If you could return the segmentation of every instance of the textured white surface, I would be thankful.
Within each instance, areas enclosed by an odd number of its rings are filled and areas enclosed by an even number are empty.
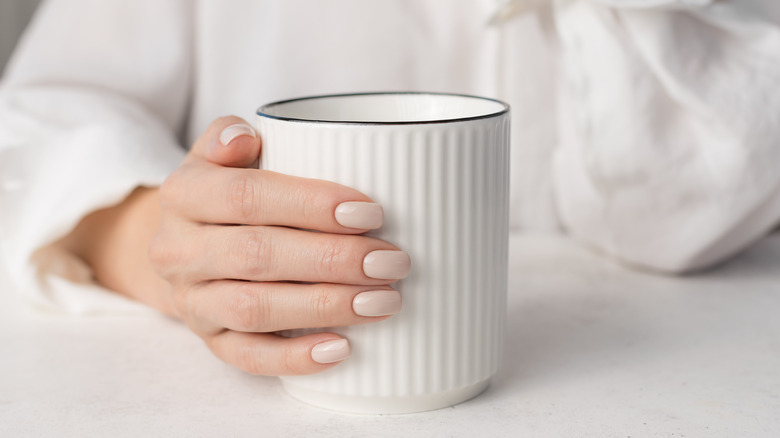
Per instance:
[[[453,408],[419,414],[380,417],[339,414],[303,405],[282,393],[278,379],[249,376],[217,361],[185,327],[162,317],[112,317],[76,318],[35,313],[20,306],[3,289],[0,310],[0,437],[58,436],[123,436],[209,437],[214,436],[302,437],[493,436],[692,437],[777,436],[780,419],[780,236],[772,237],[717,271],[691,278],[668,278],[630,271],[592,255],[564,238],[514,236],[510,241],[509,331],[504,362],[491,387],[481,396]]]
[[[507,113],[488,118],[463,122],[392,125],[367,125],[291,122],[259,116],[257,120],[259,134],[263,141],[263,168],[287,174],[333,181],[360,190],[385,208],[384,227],[370,233],[407,251],[413,263],[409,276],[393,285],[403,296],[403,311],[394,317],[379,323],[332,329],[350,339],[353,355],[348,362],[315,375],[284,377],[285,385],[295,396],[316,405],[350,412],[385,413],[414,412],[445,407],[472,397],[476,391],[465,389],[491,378],[498,368],[503,342],[507,259],[509,164],[509,117]],[[487,106],[494,114],[505,108],[489,100],[447,96],[407,94],[399,95],[334,97],[293,102],[295,110],[280,110],[275,114],[289,117],[306,112],[298,107],[308,103],[320,117],[354,113],[359,114],[366,98],[377,120],[402,118],[406,120],[438,120],[453,114],[438,115],[442,108],[457,106],[457,117],[485,115]]]

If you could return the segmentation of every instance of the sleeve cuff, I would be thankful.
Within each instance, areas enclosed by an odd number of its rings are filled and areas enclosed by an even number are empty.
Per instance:
[[[86,214],[119,203],[137,186],[157,186],[179,165],[185,153],[168,128],[145,110],[120,97],[69,88],[19,90],[1,95],[0,103],[0,195],[4,207],[0,215],[0,230],[4,258],[11,278],[20,293],[38,305],[71,313],[85,313],[107,311],[139,311],[142,306],[114,293],[108,293],[95,283],[87,266],[76,257],[53,244],[74,228]]]

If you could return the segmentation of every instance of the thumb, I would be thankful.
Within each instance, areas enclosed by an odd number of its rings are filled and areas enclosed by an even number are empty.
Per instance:
[[[193,145],[190,154],[216,164],[228,167],[248,167],[256,163],[259,158],[261,147],[261,141],[253,127],[243,119],[235,116],[228,116],[215,119]]]

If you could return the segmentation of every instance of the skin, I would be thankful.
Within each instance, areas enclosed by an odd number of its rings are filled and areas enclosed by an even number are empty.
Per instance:
[[[300,178],[249,168],[259,159],[261,139],[239,135],[226,146],[221,144],[218,136],[226,126],[247,122],[237,117],[225,117],[215,120],[195,143],[180,167],[158,188],[139,188],[119,205],[88,215],[66,239],[71,249],[91,266],[98,283],[184,321],[220,359],[250,373],[265,375],[311,374],[338,364],[319,364],[311,358],[312,347],[321,342],[342,338],[335,333],[317,333],[289,339],[272,332],[286,329],[351,325],[379,321],[387,317],[361,317],[352,311],[352,300],[359,292],[389,288],[390,281],[365,277],[362,268],[363,256],[374,250],[398,250],[387,242],[359,235],[366,230],[342,227],[334,218],[335,207],[343,201],[372,201],[362,193],[334,183]]]

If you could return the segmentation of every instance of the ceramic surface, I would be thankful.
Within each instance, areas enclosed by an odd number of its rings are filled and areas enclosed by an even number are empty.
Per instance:
[[[469,96],[401,93],[393,94],[334,96],[290,101],[261,107],[257,121],[263,144],[262,168],[294,175],[333,181],[362,191],[384,207],[385,219],[383,228],[367,233],[395,244],[410,254],[413,269],[407,278],[394,284],[404,298],[402,311],[383,322],[328,330],[343,334],[351,342],[353,357],[320,374],[282,378],[288,393],[308,403],[332,409],[366,413],[400,413],[430,410],[449,406],[475,396],[487,386],[500,361],[505,325],[507,274],[509,111],[501,102]]]

